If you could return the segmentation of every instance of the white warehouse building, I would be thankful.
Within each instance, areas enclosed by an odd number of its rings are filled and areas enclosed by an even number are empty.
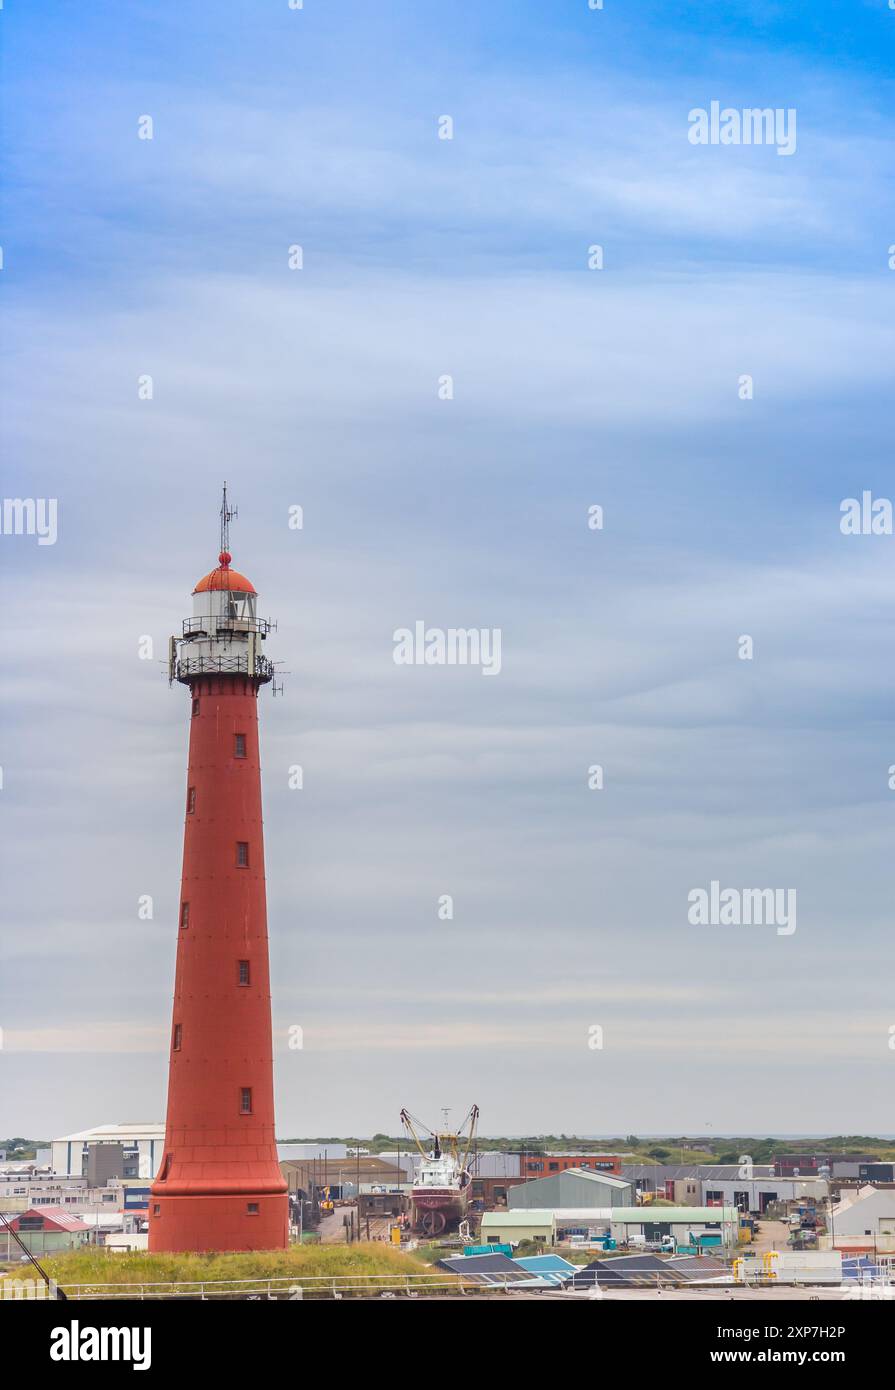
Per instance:
[[[824,1179],[815,1177],[803,1178],[764,1177],[744,1178],[738,1177],[734,1179],[703,1179],[703,1196],[706,1204],[736,1207],[740,1212],[754,1212],[763,1214],[771,1202],[814,1201],[818,1206],[825,1202],[829,1194],[829,1183]]]
[[[895,1188],[880,1189],[869,1185],[858,1189],[844,1192],[840,1200],[832,1209],[829,1233],[823,1239],[823,1244],[844,1252],[860,1254],[895,1254]]]
[[[124,1177],[151,1180],[158,1169],[164,1144],[165,1126],[161,1123],[104,1124],[93,1129],[52,1140],[52,1170],[55,1175],[81,1177],[84,1171],[84,1164],[91,1146],[103,1144],[121,1144],[123,1151]]]
[[[126,1179],[153,1179],[160,1165],[164,1145],[165,1127],[163,1123],[102,1124],[92,1129],[61,1137],[52,1141],[50,1159],[53,1175],[79,1177],[85,1173],[84,1165],[90,1146],[106,1144],[121,1144],[123,1149],[124,1170],[122,1176]],[[349,1153],[345,1144],[323,1144],[313,1143],[277,1144],[279,1160],[343,1159]]]

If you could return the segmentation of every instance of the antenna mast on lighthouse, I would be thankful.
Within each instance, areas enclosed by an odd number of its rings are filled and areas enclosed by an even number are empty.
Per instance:
[[[228,563],[230,558],[229,535],[229,522],[238,517],[238,507],[228,507],[227,490],[226,480],[223,485],[222,503],[220,511],[220,541],[221,563]],[[227,561],[222,558],[226,553]]]

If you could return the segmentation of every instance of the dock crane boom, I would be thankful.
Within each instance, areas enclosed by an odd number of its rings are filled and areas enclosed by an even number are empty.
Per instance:
[[[8,1217],[0,1212],[0,1218],[3,1222],[3,1229],[14,1240],[25,1256],[37,1270],[46,1285],[48,1297],[61,1301],[68,1301],[67,1296],[64,1292],[47,1274],[31,1251],[20,1238]]]
[[[461,1169],[467,1169],[469,1157],[475,1137],[479,1115],[479,1107],[473,1104],[461,1124],[456,1131],[443,1130],[439,1131],[431,1128],[404,1108],[400,1114],[401,1123],[423,1158],[430,1157],[424,1141],[424,1137],[428,1138],[434,1157],[439,1158],[446,1150],[456,1159]],[[465,1139],[465,1148],[461,1159],[460,1146]]]

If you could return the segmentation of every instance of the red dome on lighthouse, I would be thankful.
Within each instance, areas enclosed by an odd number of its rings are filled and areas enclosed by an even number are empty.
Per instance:
[[[222,551],[219,557],[219,566],[207,574],[196,585],[192,593],[222,590],[244,592],[253,594],[257,592],[249,579],[240,573],[230,568],[231,555],[226,551]]]

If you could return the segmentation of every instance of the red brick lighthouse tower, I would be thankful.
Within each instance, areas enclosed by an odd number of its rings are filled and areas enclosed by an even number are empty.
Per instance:
[[[193,616],[183,622],[183,637],[170,639],[169,675],[190,689],[191,713],[182,880],[179,915],[165,1147],[150,1197],[149,1246],[151,1252],[280,1249],[288,1243],[288,1200],[275,1145],[271,1016],[257,703],[259,687],[273,678],[273,666],[260,649],[271,625],[256,615],[256,590],[247,578],[230,568],[228,503],[225,485],[221,517],[221,549],[218,566],[195,585]]]

